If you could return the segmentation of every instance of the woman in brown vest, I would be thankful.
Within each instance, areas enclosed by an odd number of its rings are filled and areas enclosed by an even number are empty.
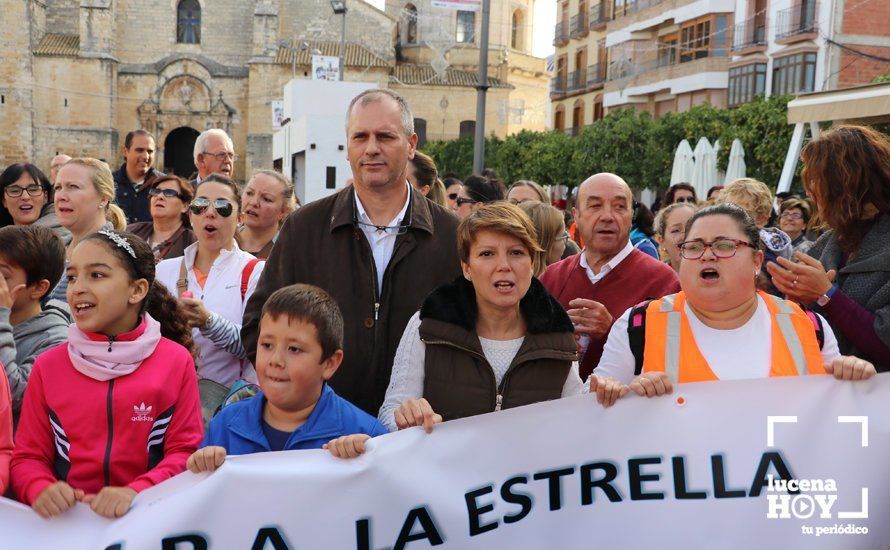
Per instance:
[[[407,325],[395,357],[390,384],[378,419],[392,430],[422,425],[427,431],[440,422],[582,393],[583,385],[578,374],[576,345],[571,321],[561,306],[533,276],[535,258],[542,253],[532,222],[517,206],[503,202],[482,205],[462,221],[458,229],[458,251],[464,276],[433,291]]]

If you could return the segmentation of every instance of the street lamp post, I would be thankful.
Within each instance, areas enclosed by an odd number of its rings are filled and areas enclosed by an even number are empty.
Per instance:
[[[484,168],[485,141],[485,127],[486,93],[489,87],[488,80],[489,21],[490,13],[490,0],[482,0],[482,15],[480,49],[478,82],[476,87],[477,91],[477,101],[474,143],[473,173],[481,174]]]
[[[339,80],[344,81],[345,67],[346,43],[346,12],[347,14],[346,0],[329,0],[334,13],[338,15],[342,15],[341,28],[341,33],[339,57]]]

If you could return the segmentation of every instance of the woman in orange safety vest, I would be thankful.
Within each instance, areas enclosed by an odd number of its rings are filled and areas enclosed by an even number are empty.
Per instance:
[[[612,325],[602,358],[590,380],[590,389],[606,407],[631,390],[639,395],[651,397],[671,392],[673,385],[679,383],[829,373],[842,380],[863,380],[877,373],[873,364],[856,357],[840,355],[834,333],[826,321],[817,314],[803,311],[797,304],[756,290],[755,281],[761,269],[764,255],[758,248],[759,234],[755,222],[740,208],[732,204],[722,204],[698,210],[687,222],[685,241],[680,245],[681,257],[679,275],[682,291],[629,309]]]

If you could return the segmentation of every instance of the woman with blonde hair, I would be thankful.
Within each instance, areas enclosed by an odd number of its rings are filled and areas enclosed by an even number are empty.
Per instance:
[[[115,185],[112,173],[107,164],[94,158],[74,158],[65,163],[59,171],[53,188],[56,213],[60,225],[69,231],[72,237],[66,251],[66,259],[77,243],[85,237],[103,228],[125,231],[126,225],[126,218],[122,210],[113,203],[115,196]],[[50,299],[66,301],[67,279],[64,276],[50,295]]]
[[[449,208],[446,196],[445,184],[438,177],[438,170],[432,158],[425,154],[419,151],[415,151],[414,159],[409,160],[408,167],[408,179],[412,186],[432,201],[446,208]]]
[[[543,252],[538,255],[534,263],[534,274],[537,278],[550,265],[560,260],[565,252],[568,235],[565,228],[564,217],[560,211],[551,205],[533,201],[520,202],[519,207],[530,219],[535,228],[537,235],[537,241]]]
[[[259,170],[251,178],[241,194],[243,213],[242,222],[235,236],[240,248],[258,258],[267,259],[278,236],[278,232],[285,219],[296,209],[293,184],[287,176],[272,170]]]
[[[545,190],[536,182],[529,180],[517,180],[510,188],[505,199],[513,204],[521,204],[530,201],[550,204],[550,201]]]

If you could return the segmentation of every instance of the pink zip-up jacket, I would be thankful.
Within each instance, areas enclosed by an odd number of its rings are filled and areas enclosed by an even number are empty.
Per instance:
[[[126,486],[139,492],[184,471],[187,459],[202,442],[203,429],[196,371],[192,357],[183,346],[162,337],[154,352],[131,373],[108,381],[97,381],[77,371],[69,359],[67,342],[40,354],[34,363],[25,394],[11,467],[12,486],[21,501],[30,506],[46,487],[59,480],[93,495],[106,486]],[[143,331],[137,330],[117,336],[116,341],[137,339]]]
[[[13,454],[13,413],[11,403],[11,395],[8,380],[2,365],[0,363],[0,495],[4,494],[9,486],[10,470],[10,464]]]

